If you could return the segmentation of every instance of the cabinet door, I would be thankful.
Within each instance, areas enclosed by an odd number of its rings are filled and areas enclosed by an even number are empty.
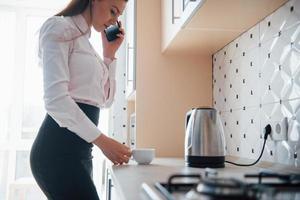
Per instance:
[[[126,63],[127,69],[127,97],[132,92],[135,90],[135,83],[134,85],[135,79],[135,51],[134,47],[130,46],[130,44],[127,44],[127,65]]]
[[[121,198],[118,195],[118,194],[114,186],[113,182],[109,169],[107,169],[106,182],[107,186],[106,184],[106,200],[118,200]]]
[[[130,147],[131,149],[135,149],[136,147],[136,116],[134,112],[132,115],[131,113],[130,120]]]
[[[126,96],[128,97],[135,89],[136,88],[135,80],[136,56],[136,0],[130,0],[127,5],[126,12],[126,33],[127,31],[126,38],[126,81]]]
[[[179,28],[178,24],[180,21],[181,16],[183,11],[182,4],[183,6],[182,0],[162,0],[161,3],[162,11],[161,9],[162,23],[162,50],[164,50],[168,45],[174,36],[174,34],[178,31],[177,29]]]
[[[195,13],[195,11],[207,0],[163,0],[161,1],[162,13],[162,52],[166,52],[171,45],[175,38],[178,33],[184,29],[186,25],[190,20]]]

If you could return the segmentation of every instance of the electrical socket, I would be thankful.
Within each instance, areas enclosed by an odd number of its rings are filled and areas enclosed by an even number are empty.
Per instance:
[[[271,139],[274,141],[278,141],[287,140],[288,128],[288,121],[287,117],[283,117],[281,121],[273,121],[271,124],[272,129],[271,134]]]

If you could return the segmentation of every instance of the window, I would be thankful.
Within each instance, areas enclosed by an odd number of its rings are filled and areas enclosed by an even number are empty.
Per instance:
[[[0,71],[0,89],[1,93],[0,104],[0,199],[15,200],[41,200],[46,198],[41,192],[32,176],[29,163],[29,155],[30,149],[46,113],[44,109],[43,94],[42,68],[38,67],[37,52],[37,41],[39,28],[46,19],[56,13],[60,9],[64,7],[69,0],[53,0],[46,2],[31,0],[15,1],[9,0],[4,0],[0,2],[0,27],[1,31],[0,44],[0,52],[1,58]],[[99,127],[106,133],[108,129],[108,110],[101,110],[100,115]],[[100,55],[102,55],[101,35],[92,32],[91,42]],[[94,179],[96,186],[100,181],[100,170],[94,167],[94,177],[99,176]],[[100,151],[96,149],[94,157],[99,160],[101,158]]]

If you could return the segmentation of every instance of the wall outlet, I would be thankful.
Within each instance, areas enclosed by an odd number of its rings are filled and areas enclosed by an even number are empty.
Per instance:
[[[278,141],[287,140],[288,128],[288,121],[287,117],[283,117],[281,121],[273,121],[271,124],[272,129],[271,134],[271,139],[274,141]]]

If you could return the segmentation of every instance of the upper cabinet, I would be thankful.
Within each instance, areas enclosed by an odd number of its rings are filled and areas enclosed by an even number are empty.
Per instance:
[[[289,0],[161,0],[162,22],[162,52],[168,54],[194,54],[211,55],[254,25],[273,12]]]

